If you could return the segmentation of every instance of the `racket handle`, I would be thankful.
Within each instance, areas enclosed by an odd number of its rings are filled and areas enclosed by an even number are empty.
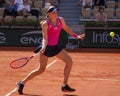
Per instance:
[[[35,49],[34,53],[38,53],[40,50],[42,46],[40,45]]]

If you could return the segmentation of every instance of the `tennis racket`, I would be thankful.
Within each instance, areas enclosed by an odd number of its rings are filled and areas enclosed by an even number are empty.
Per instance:
[[[10,63],[10,67],[14,69],[17,69],[22,67],[26,65],[32,58],[38,54],[39,53],[36,53],[31,56],[22,58],[18,58],[14,60]]]
[[[18,58],[14,60],[10,63],[10,67],[14,69],[20,68],[26,65],[32,58],[38,54],[41,48],[41,44],[40,46],[38,46],[35,50],[33,55],[26,57],[22,58]]]

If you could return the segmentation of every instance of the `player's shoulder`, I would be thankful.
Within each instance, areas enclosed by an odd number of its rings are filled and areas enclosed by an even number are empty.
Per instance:
[[[58,18],[61,20],[64,19],[63,17],[59,16]]]
[[[62,23],[64,20],[64,18],[63,17],[59,17],[59,18]]]

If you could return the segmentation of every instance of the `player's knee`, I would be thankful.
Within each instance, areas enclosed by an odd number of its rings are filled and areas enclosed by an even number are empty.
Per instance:
[[[41,68],[37,71],[40,73],[43,73],[44,72],[46,68]]]
[[[39,68],[35,70],[32,72],[37,74],[35,75],[38,75],[44,72],[45,70],[45,68]]]
[[[70,67],[71,64],[72,67],[73,63],[72,59],[69,59],[67,62],[67,63]]]

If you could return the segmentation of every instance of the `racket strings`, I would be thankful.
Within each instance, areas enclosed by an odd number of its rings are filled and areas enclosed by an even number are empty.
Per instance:
[[[38,54],[34,54],[34,55],[27,57],[16,59],[10,63],[10,67],[14,69],[20,68],[27,64],[30,60],[31,59]]]
[[[16,68],[22,67],[23,66],[28,62],[28,58],[22,58],[17,60],[16,60],[11,63],[11,67]]]

